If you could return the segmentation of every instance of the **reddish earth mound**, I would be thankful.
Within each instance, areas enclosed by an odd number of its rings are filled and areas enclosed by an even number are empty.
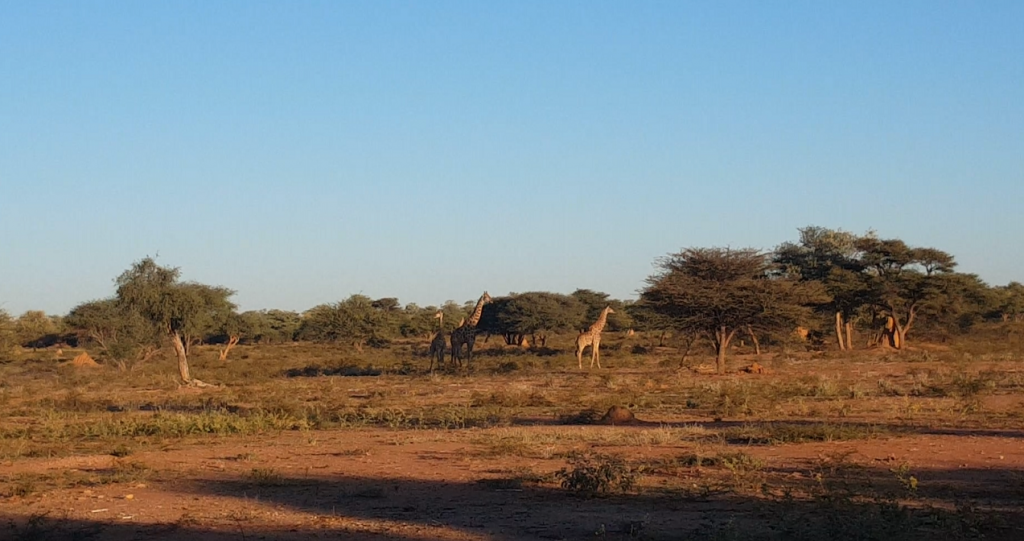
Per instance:
[[[95,367],[99,366],[97,362],[88,355],[89,354],[84,352],[79,355],[75,357],[72,361],[73,366],[80,367]]]
[[[633,413],[626,408],[619,406],[612,406],[608,411],[598,422],[598,424],[615,425],[623,425],[634,424],[638,422]]]

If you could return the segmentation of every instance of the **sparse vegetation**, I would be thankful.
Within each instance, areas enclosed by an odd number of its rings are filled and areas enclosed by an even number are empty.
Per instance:
[[[650,296],[632,305],[586,289],[567,295],[534,292],[498,298],[484,310],[471,365],[431,373],[426,356],[440,311],[448,330],[473,306],[402,307],[396,299],[354,297],[300,314],[278,311],[232,313],[227,290],[177,282],[175,271],[144,262],[121,279],[172,278],[161,287],[211,293],[209,310],[187,324],[160,320],[156,308],[127,303],[128,294],[81,305],[64,319],[31,312],[18,320],[0,317],[0,338],[7,340],[0,367],[0,459],[14,468],[0,483],[0,495],[15,505],[43,505],[51,499],[104,501],[90,508],[106,513],[109,501],[129,502],[135,488],[156,485],[157,492],[207,490],[213,494],[254,497],[224,513],[238,527],[269,519],[258,498],[282,498],[300,514],[312,508],[329,529],[337,505],[352,513],[416,514],[423,496],[508,502],[506,492],[556,503],[579,496],[611,515],[586,531],[643,538],[780,539],[924,539],[938,527],[956,538],[994,538],[1024,522],[1003,503],[1021,495],[1019,478],[994,480],[984,467],[957,475],[985,477],[983,485],[918,466],[919,455],[888,453],[903,442],[940,438],[953,448],[964,433],[993,439],[1020,429],[1024,350],[1012,290],[1001,292],[999,308],[981,312],[972,291],[939,253],[919,252],[901,282],[931,283],[921,258],[928,255],[961,304],[956,317],[935,308],[941,294],[893,298],[889,312],[841,287],[849,277],[832,272],[869,272],[831,253],[812,266],[805,257],[823,255],[805,246],[787,263],[754,252],[739,254],[763,274],[740,279],[762,301],[798,291],[826,275],[832,302],[818,305],[807,294],[789,308],[774,303],[772,318],[730,321],[726,340],[680,322],[676,305],[687,296],[670,295],[656,311]],[[578,371],[572,341],[604,306],[617,306],[602,338],[603,370]],[[851,347],[853,333],[882,331],[874,316],[902,317],[901,345],[913,331],[914,347]],[[51,538],[78,535],[57,519],[22,514],[10,531]],[[730,510],[707,525],[685,524],[672,507],[677,502]],[[182,351],[168,347],[177,328],[190,367],[218,386],[191,386],[171,368]],[[192,508],[166,521],[193,530],[218,519]],[[720,373],[723,350],[736,363],[756,363],[761,369]],[[86,352],[100,363],[85,369],[69,361]],[[65,460],[78,467],[42,470],[33,465]],[[379,475],[401,459],[404,478]],[[44,347],[40,332],[69,339]],[[553,505],[552,517],[577,512],[567,505]],[[807,335],[795,335],[786,326],[807,323]],[[170,466],[160,458],[176,453],[184,466]],[[623,412],[624,424],[606,419],[612,410]],[[926,345],[928,336],[942,336],[943,343]],[[36,350],[18,343],[32,335]],[[194,462],[207,449],[224,450]],[[721,252],[700,252],[713,263]],[[460,478],[437,483],[454,471]]]
[[[572,453],[568,458],[568,466],[556,472],[555,476],[560,482],[562,488],[575,494],[586,497],[591,497],[618,492],[624,493],[633,490],[641,473],[635,468],[628,465],[622,458],[618,457],[585,453]]]

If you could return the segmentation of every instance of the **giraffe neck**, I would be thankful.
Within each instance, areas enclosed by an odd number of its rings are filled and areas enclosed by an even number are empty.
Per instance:
[[[478,323],[482,315],[483,308],[486,303],[486,297],[482,296],[479,300],[470,318],[466,321],[465,325],[469,327],[475,327]]]
[[[606,309],[601,311],[601,313],[598,319],[588,330],[592,333],[600,333],[603,329],[607,322],[608,310]]]

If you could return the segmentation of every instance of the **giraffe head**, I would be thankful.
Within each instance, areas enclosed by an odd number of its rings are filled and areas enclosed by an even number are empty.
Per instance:
[[[443,311],[438,310],[434,316],[433,317],[433,318],[438,319],[442,319],[444,315]]]
[[[493,300],[487,291],[485,291],[481,297],[480,302],[484,304],[489,303]]]

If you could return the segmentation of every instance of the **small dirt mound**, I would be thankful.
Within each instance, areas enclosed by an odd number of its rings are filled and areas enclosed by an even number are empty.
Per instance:
[[[752,365],[743,369],[744,372],[752,374],[768,374],[769,370],[763,366],[756,362],[755,361]]]
[[[72,360],[72,365],[76,367],[95,367],[99,366],[97,362],[87,353],[83,352]]]
[[[597,422],[598,424],[613,425],[625,425],[638,423],[638,421],[632,412],[627,408],[619,406],[612,406],[604,416]]]

